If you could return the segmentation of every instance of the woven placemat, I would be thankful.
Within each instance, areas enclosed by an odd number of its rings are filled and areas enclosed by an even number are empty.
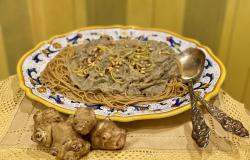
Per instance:
[[[221,127],[209,114],[205,114],[206,121],[211,129],[210,144],[206,149],[201,149],[197,147],[191,137],[192,126],[190,120],[190,111],[172,117],[154,120],[147,120],[124,123],[118,123],[119,126],[126,128],[128,132],[126,144],[124,150],[114,151],[106,151],[96,150],[92,151],[85,157],[82,159],[93,160],[148,160],[163,160],[172,159],[177,160],[182,159],[218,159],[227,158],[227,160],[232,159],[250,159],[250,140],[241,138],[224,131]],[[38,110],[43,108],[44,106],[27,98],[22,90],[18,86],[16,76],[12,76],[3,81],[0,81],[0,160],[13,159],[55,159],[55,157],[51,156],[48,149],[39,146],[30,140],[33,126],[33,114]],[[248,130],[250,130],[250,119],[245,110],[244,105],[231,98],[228,94],[223,91],[220,91],[219,95],[215,98],[214,103],[216,105],[232,117],[241,121]]]

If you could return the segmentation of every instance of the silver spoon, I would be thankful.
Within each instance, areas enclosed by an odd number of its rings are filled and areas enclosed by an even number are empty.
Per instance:
[[[191,102],[192,106],[195,102],[192,102],[196,100],[201,102],[212,116],[219,122],[224,129],[225,130],[237,135],[241,137],[249,137],[249,133],[247,129],[245,128],[241,122],[230,117],[225,113],[221,110],[215,106],[211,104],[205,100],[199,95],[194,93],[193,90],[192,85],[193,81],[199,78],[202,72],[204,67],[205,55],[201,50],[193,48],[189,48],[179,55],[178,56],[182,70],[182,78],[184,82],[188,82],[189,84],[189,89],[193,95],[190,95],[191,99]],[[194,131],[195,130],[195,126],[193,123],[194,127]],[[200,115],[197,113],[199,118]],[[193,116],[196,116],[194,114],[192,117],[193,120]],[[197,67],[199,68],[195,68],[195,66]],[[193,111],[193,106],[192,109]]]
[[[192,105],[191,113],[191,117],[193,128],[192,133],[192,137],[196,142],[196,144],[200,147],[204,148],[208,145],[209,141],[210,129],[207,125],[204,119],[204,117],[201,109],[197,107],[197,102],[194,96],[193,86],[193,82],[198,79],[201,75],[204,67],[205,61],[205,56],[203,52],[201,50],[193,48],[188,48],[180,54],[177,57],[180,63],[181,73],[181,77],[184,83],[188,83],[190,97],[191,99],[191,107]]]

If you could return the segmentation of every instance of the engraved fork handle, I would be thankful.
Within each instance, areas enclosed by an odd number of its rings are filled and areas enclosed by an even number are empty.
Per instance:
[[[202,98],[200,95],[196,94],[193,91],[195,99],[201,102],[212,116],[219,122],[224,129],[225,130],[233,133],[241,137],[249,137],[249,133],[247,129],[245,128],[241,122],[230,117],[225,113],[221,110],[215,106],[211,104]]]
[[[195,98],[194,96],[193,87],[193,83],[191,82],[188,83],[189,89],[189,90],[191,101],[192,108],[191,111],[191,116],[193,128],[192,133],[192,137],[195,141],[198,146],[205,149],[208,144],[209,143],[210,129],[205,122],[203,114],[201,109],[197,107],[197,103]]]

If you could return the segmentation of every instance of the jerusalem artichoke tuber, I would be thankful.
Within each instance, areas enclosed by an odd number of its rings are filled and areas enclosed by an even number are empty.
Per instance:
[[[72,124],[72,125],[76,132],[77,132],[82,135],[86,135],[92,130],[95,125],[97,121],[95,114],[96,113],[92,110],[94,109],[86,108],[77,108],[76,113],[68,118],[71,120],[69,120]]]
[[[79,134],[75,132],[70,124],[66,122],[60,122],[58,123],[54,123],[52,128],[52,132],[53,142],[51,149],[51,154],[55,156],[59,159],[66,160],[75,160],[79,159],[83,156],[87,154],[90,150],[90,143],[81,138]]]
[[[91,142],[92,148],[97,149],[101,149],[114,150],[123,148],[125,144],[126,138],[126,134],[125,130],[120,128],[112,121],[108,119],[103,119],[105,120],[99,120],[94,128],[91,133]]]
[[[64,119],[62,115],[57,111],[55,109],[49,108],[50,109],[46,109],[41,111],[37,111],[34,115],[33,117],[35,125],[38,125],[43,123],[43,124],[47,123],[58,122],[64,121]]]
[[[32,135],[31,140],[41,145],[46,147],[50,147],[52,143],[52,138],[51,131],[52,123],[56,122],[60,122],[64,120],[62,115],[60,113],[53,109],[44,109],[46,110],[36,112],[33,117],[34,121],[34,131]]]

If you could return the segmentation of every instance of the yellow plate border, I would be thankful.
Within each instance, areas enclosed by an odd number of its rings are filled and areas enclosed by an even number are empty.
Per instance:
[[[73,32],[77,32],[85,30],[96,29],[110,29],[114,28],[129,29],[148,30],[153,31],[157,31],[166,33],[170,34],[179,38],[193,43],[200,47],[205,49],[209,54],[219,65],[221,74],[213,90],[209,93],[205,95],[205,99],[208,100],[214,96],[218,93],[226,75],[226,71],[224,66],[222,62],[214,55],[210,48],[193,39],[189,38],[187,38],[176,33],[166,30],[167,29],[151,28],[142,27],[131,25],[127,26],[117,25],[113,25],[109,26],[94,26],[81,28],[64,34],[54,36],[49,39],[50,40],[43,41],[38,44],[32,49],[24,54],[20,59],[18,62],[17,67],[17,74],[19,78],[19,84],[20,86],[25,92],[28,97],[41,103],[47,106],[55,109],[61,112],[68,114],[72,114],[75,112],[70,110],[62,108],[49,102],[38,96],[33,94],[31,89],[25,85],[24,80],[24,78],[22,72],[22,66],[25,59],[32,53],[44,44],[49,43],[56,38],[64,37],[65,36]],[[134,120],[156,119],[163,118],[173,116],[181,113],[190,109],[191,105],[189,104],[167,112],[162,113],[150,114],[131,116],[127,117],[117,116],[110,116],[109,118],[115,121],[125,122],[136,121]],[[97,118],[104,119],[106,116],[97,115]]]

